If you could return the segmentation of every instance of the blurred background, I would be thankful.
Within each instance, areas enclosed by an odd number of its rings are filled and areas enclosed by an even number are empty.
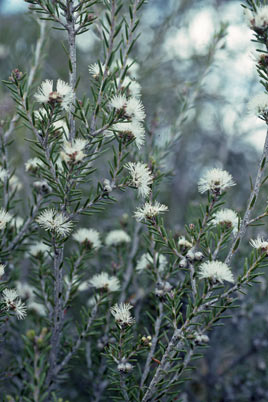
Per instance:
[[[182,235],[184,223],[191,223],[197,215],[202,198],[198,195],[196,184],[203,170],[212,167],[221,167],[231,172],[237,184],[227,199],[227,207],[235,209],[238,213],[243,211],[250,188],[250,176],[254,177],[266,133],[265,123],[247,112],[247,102],[253,96],[263,90],[255,69],[253,35],[244,21],[240,0],[151,0],[143,8],[140,28],[141,36],[132,54],[138,64],[137,78],[142,86],[143,101],[146,109],[148,130],[160,152],[164,149],[168,152],[162,167],[170,173],[162,185],[163,201],[169,205],[170,212],[167,218],[173,230]],[[240,299],[241,309],[232,312],[233,318],[227,321],[225,326],[211,331],[211,341],[204,359],[199,363],[184,391],[184,402],[268,401],[268,330],[267,273],[258,285]],[[22,0],[0,0],[0,79],[7,79],[14,67],[26,72],[29,68],[33,49],[38,32],[38,27],[33,18],[27,11],[27,4]],[[42,67],[36,85],[44,78],[60,78],[68,80],[66,57],[61,42],[66,39],[59,31],[49,30]],[[101,55],[101,43],[97,28],[78,37],[78,62],[81,79],[79,97],[89,93],[88,65],[95,62]],[[22,165],[31,155],[23,139],[25,128],[18,127],[13,157],[17,166]],[[0,119],[8,119],[14,111],[14,105],[3,84],[0,88]],[[243,253],[249,253],[246,246],[234,263],[234,271],[241,270]],[[267,236],[267,223],[249,234],[254,237],[257,233]],[[264,207],[268,188],[264,188],[258,204],[261,211]],[[220,38],[214,34],[220,31],[222,24],[228,24],[227,36]],[[18,171],[18,176],[24,181],[23,174]],[[115,208],[115,215],[122,213]]]

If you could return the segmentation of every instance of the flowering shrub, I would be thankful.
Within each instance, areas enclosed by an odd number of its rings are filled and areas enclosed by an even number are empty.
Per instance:
[[[145,0],[105,0],[63,1],[27,0],[30,9],[40,26],[40,37],[37,42],[34,63],[29,74],[14,69],[6,83],[17,106],[16,114],[1,126],[1,166],[0,170],[1,194],[0,227],[1,238],[0,291],[0,332],[8,339],[18,339],[18,353],[12,353],[9,344],[5,351],[3,385],[4,399],[10,401],[61,401],[65,398],[73,398],[65,388],[75,375],[78,366],[87,390],[87,400],[168,401],[181,396],[187,371],[209,344],[209,331],[234,308],[238,293],[251,286],[259,275],[259,268],[266,266],[268,242],[259,236],[249,242],[244,239],[249,226],[263,220],[268,214],[267,207],[258,215],[253,211],[263,183],[268,149],[268,136],[265,142],[263,152],[245,211],[240,215],[230,208],[223,208],[226,192],[239,191],[239,185],[225,169],[213,168],[200,177],[197,187],[203,198],[199,217],[195,223],[186,223],[185,230],[178,238],[165,222],[168,206],[162,202],[161,183],[167,173],[162,165],[165,149],[154,143],[146,126],[146,114],[141,98],[142,90],[135,73],[136,62],[129,57],[138,37],[139,16]],[[249,0],[245,9],[246,20],[263,52],[256,65],[266,91],[250,101],[249,109],[268,124],[267,59],[268,6]],[[69,81],[45,79],[36,89],[36,73],[47,30],[48,21],[63,31],[68,41],[67,60]],[[20,217],[17,202],[23,187],[16,176],[9,156],[10,138],[19,120],[24,123],[31,156],[25,163],[25,172],[31,191],[28,195],[30,206]],[[99,60],[89,66],[89,87],[84,89],[81,99],[77,69],[76,44],[77,36],[98,24],[104,49]],[[123,214],[120,221],[113,216],[113,206],[116,202],[122,210],[131,211],[131,217]],[[234,258],[239,253],[242,241],[246,242],[249,256],[243,261]],[[216,37],[219,42],[226,34],[222,27]],[[152,159],[149,151],[157,149],[158,158]],[[93,13],[96,3],[100,11],[99,16]],[[78,388],[74,398],[83,399]],[[110,223],[105,227],[101,223],[104,219]],[[124,201],[124,197],[129,197],[128,206]]]

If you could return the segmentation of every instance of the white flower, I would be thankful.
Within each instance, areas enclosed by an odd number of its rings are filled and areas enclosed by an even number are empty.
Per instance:
[[[141,256],[137,263],[136,270],[140,273],[148,268],[154,264],[154,261],[150,253],[146,253]],[[164,255],[157,253],[155,255],[155,259],[158,264],[157,264],[159,272],[165,271],[164,270],[168,262],[166,257]]]
[[[0,168],[0,181],[4,182],[6,178],[7,180],[8,176],[9,175],[7,170],[1,167]]]
[[[95,64],[90,64],[88,67],[89,73],[94,77],[92,78],[96,79],[100,76],[101,72],[102,69],[102,74],[104,73],[105,69],[105,65],[103,64],[101,64],[101,71],[98,63],[93,63]]]
[[[147,165],[140,162],[135,163],[131,162],[130,162],[125,165],[125,166],[129,171],[131,175],[131,185],[137,188],[138,190],[139,195],[143,197],[147,197],[149,194],[151,190],[150,186],[153,182],[153,176],[150,170]]]
[[[258,236],[256,240],[252,239],[250,241],[250,245],[255,248],[257,249],[261,249],[261,250],[266,252],[267,254],[268,252],[268,241],[265,241],[262,237]]]
[[[39,167],[44,167],[44,164],[41,159],[40,159],[36,157],[29,159],[25,164],[25,169],[27,173],[29,171],[34,173],[36,172],[41,168]]]
[[[220,225],[226,228],[233,228],[233,232],[236,233],[238,229],[238,216],[235,211],[234,211],[230,209],[222,209],[218,211],[217,211],[215,215],[213,217],[215,218],[210,222],[214,225]]]
[[[212,279],[213,281],[217,281],[221,283],[224,281],[227,281],[232,283],[234,282],[234,278],[232,273],[228,265],[220,261],[215,260],[217,261],[209,261],[205,262],[200,265],[200,271],[199,273],[200,279]]]
[[[63,146],[63,150],[60,155],[61,155],[62,160],[63,160],[67,163],[76,163],[81,162],[86,156],[86,152],[85,154],[84,150],[87,144],[87,141],[83,139],[77,139],[72,142],[66,141],[64,141]]]
[[[145,131],[144,127],[139,121],[133,120],[132,122],[128,122],[118,123],[114,124],[111,129],[117,132],[119,136],[125,138],[129,138],[129,140],[135,139],[136,144],[139,150],[144,143],[145,139]]]
[[[50,248],[50,247],[45,244],[41,242],[38,242],[30,246],[29,253],[35,257],[38,257],[40,255],[44,255],[44,254],[49,252]]]
[[[124,231],[122,230],[112,230],[114,231],[110,231],[106,237],[105,242],[106,246],[116,246],[121,245],[124,243],[129,243],[131,240],[130,236]]]
[[[37,109],[39,110],[34,111],[34,115],[35,119],[40,120],[48,119],[48,114],[47,110],[43,107],[41,108]]]
[[[104,289],[111,292],[118,291],[120,288],[120,283],[118,279],[114,276],[109,276],[106,272],[102,272],[102,273],[94,275],[89,282],[91,285],[97,289]]]
[[[80,243],[83,243],[97,250],[101,247],[100,234],[97,230],[90,228],[91,229],[84,228],[80,228],[73,236],[74,240],[75,240]]]
[[[64,132],[66,135],[69,131],[69,129],[67,124],[65,120],[63,119],[62,119],[55,121],[53,124],[53,129],[56,131],[60,131],[60,130]]]
[[[2,293],[3,293],[3,297],[4,303],[8,306],[13,303],[16,298],[18,298],[18,294],[16,290],[14,289],[4,289]]]
[[[122,303],[118,304],[120,305],[116,304],[112,307],[111,308],[111,313],[114,317],[116,322],[118,323],[121,328],[124,326],[128,326],[132,325],[135,321],[135,319],[131,317],[130,310],[134,307],[129,304],[130,303],[125,304]]]
[[[244,7],[243,12],[247,25],[250,27],[252,27],[254,20],[254,16],[252,12],[247,8],[245,8]]]
[[[65,215],[53,209],[45,209],[39,216],[36,220],[39,225],[47,231],[51,231],[61,236],[66,236],[71,232],[73,224],[71,221],[67,221],[67,217],[63,216]]]
[[[127,101],[127,104],[125,108],[126,115],[130,118],[138,121],[142,121],[145,119],[146,115],[144,109],[144,107],[140,100],[133,97]]]
[[[128,362],[127,362],[125,358],[123,358],[119,364],[117,366],[118,371],[125,373],[127,373],[133,370],[134,366]]]
[[[260,115],[268,112],[268,94],[264,93],[262,93],[257,95],[250,100],[248,104],[248,108],[249,112],[256,115]]]
[[[109,104],[111,107],[116,109],[117,110],[121,110],[125,108],[127,104],[127,99],[125,95],[116,95],[110,100]]]
[[[25,318],[27,314],[27,310],[26,305],[20,300],[22,299],[18,299],[13,302],[13,306],[10,308],[14,311],[17,318],[20,319],[20,320]]]
[[[3,229],[5,229],[7,223],[11,221],[12,217],[12,215],[8,213],[8,212],[1,208],[0,211],[0,230]]]
[[[178,245],[183,248],[187,249],[188,248],[192,248],[193,246],[193,244],[187,240],[184,236],[181,236],[178,240]]]
[[[141,95],[141,86],[136,80],[132,80],[130,77],[126,76],[125,77],[121,86],[123,89],[126,88],[127,88],[128,92],[129,95],[135,98],[139,98]],[[119,85],[119,81],[118,79],[118,83]]]
[[[3,275],[4,275],[5,271],[5,265],[1,264],[0,265],[0,280]]]
[[[261,29],[266,29],[268,25],[268,7],[267,5],[257,9],[257,13],[256,14],[254,13],[253,15],[254,19],[252,22],[253,26],[254,26]]]
[[[149,202],[145,203],[146,204],[142,207],[137,209],[135,213],[134,212],[134,217],[138,220],[136,221],[141,221],[145,219],[150,219],[168,210],[168,208],[166,205],[162,204],[160,204],[157,200],[154,205]]]
[[[138,78],[138,72],[140,68],[139,64],[136,62],[131,58],[129,58],[128,61],[127,65],[128,67],[127,73],[132,77],[134,78]]]
[[[207,191],[211,191],[211,192],[216,194],[220,194],[226,189],[230,187],[235,185],[235,181],[234,183],[232,176],[226,171],[218,168],[214,168],[210,170],[199,180],[198,187],[200,193],[203,193]]]
[[[60,104],[65,111],[69,111],[71,105],[75,98],[75,94],[71,86],[58,78],[55,91],[53,91],[53,80],[45,80],[38,89],[35,95],[36,100],[41,103]]]
[[[16,288],[18,296],[19,296],[24,299],[33,299],[34,297],[34,288],[26,283],[27,282],[23,282],[17,281],[16,284]]]

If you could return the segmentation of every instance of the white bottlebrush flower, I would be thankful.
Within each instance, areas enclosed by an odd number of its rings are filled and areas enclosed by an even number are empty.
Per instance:
[[[133,119],[138,121],[142,121],[144,120],[146,116],[142,102],[140,100],[133,97],[131,97],[127,102],[125,109],[125,112],[128,117],[128,118]]]
[[[122,89],[127,88],[128,93],[131,97],[138,98],[141,96],[141,85],[135,80],[134,80],[127,76],[126,75],[121,86]],[[119,79],[117,83],[119,84]]]
[[[260,115],[268,112],[268,94],[264,93],[260,93],[252,98],[249,102],[248,104],[248,108],[249,112],[255,115]]]
[[[250,245],[255,248],[266,252],[267,254],[268,252],[268,241],[265,241],[262,237],[258,236],[256,240],[252,239],[250,241]]]
[[[119,304],[120,305],[116,304],[110,309],[113,316],[114,316],[115,320],[121,328],[125,326],[129,326],[133,324],[135,321],[135,319],[131,317],[131,315],[130,310],[134,307],[129,304],[130,303],[125,304],[121,303]]]
[[[0,230],[5,229],[7,223],[11,221],[12,217],[12,215],[10,214],[2,208],[0,210]]]
[[[117,246],[121,245],[125,243],[129,243],[131,240],[130,236],[123,230],[112,230],[114,231],[110,231],[107,235],[105,241],[106,246]]]
[[[39,167],[44,167],[44,164],[41,159],[40,159],[36,157],[29,159],[25,164],[25,168],[26,172],[30,172],[35,173],[41,168]]]
[[[55,121],[53,124],[53,129],[58,132],[59,131],[63,132],[62,131],[66,134],[70,133],[69,132],[69,129],[67,124],[65,120],[63,119],[62,119]]]
[[[44,254],[49,252],[50,248],[50,247],[45,244],[41,242],[38,242],[32,245],[31,246],[29,250],[29,254],[30,254],[35,257],[37,257]]]
[[[232,283],[234,282],[234,278],[232,273],[228,265],[223,262],[219,261],[215,260],[217,261],[208,261],[201,264],[200,267],[199,275],[200,279],[209,279],[223,283],[223,281],[227,281]]]
[[[20,300],[22,299],[18,299],[13,302],[13,306],[9,308],[12,309],[15,313],[16,317],[20,320],[25,318],[27,314],[27,308],[25,304]]]
[[[9,174],[7,170],[1,167],[0,168],[0,181],[2,182],[6,181],[4,180],[7,179]]]
[[[74,240],[75,240],[80,243],[82,243],[95,249],[96,250],[98,250],[101,246],[100,234],[97,230],[90,228],[91,229],[84,228],[80,228],[73,236]]]
[[[125,95],[116,95],[112,97],[109,103],[109,105],[113,108],[114,108],[119,111],[125,109],[127,104],[127,99]]]
[[[45,209],[39,216],[36,220],[39,225],[44,229],[47,231],[51,231],[61,236],[66,236],[71,232],[73,224],[71,221],[67,221],[67,219],[64,215],[64,214],[53,209]]]
[[[48,119],[48,113],[44,107],[40,108],[38,110],[34,111],[34,116],[36,120],[43,121],[44,119]]]
[[[181,236],[180,238],[179,236],[178,242],[178,246],[184,249],[192,248],[194,244],[189,241],[183,236]]]
[[[36,100],[41,103],[60,104],[63,109],[69,112],[71,104],[74,102],[75,97],[75,93],[70,85],[58,78],[56,85],[56,90],[53,91],[53,80],[45,80],[38,89],[35,95]]]
[[[136,221],[141,221],[145,219],[150,219],[160,214],[161,213],[165,212],[169,209],[168,208],[166,205],[162,204],[160,204],[157,200],[154,205],[149,202],[145,203],[146,204],[142,207],[138,208],[134,214],[134,217],[138,220]]]
[[[77,139],[72,142],[66,141],[64,141],[63,145],[63,149],[60,154],[63,161],[67,163],[76,163],[80,162],[86,157],[86,153],[84,151],[87,144],[87,141],[83,139]]]
[[[130,172],[131,178],[131,185],[137,188],[138,190],[139,195],[143,197],[147,197],[149,194],[151,190],[150,186],[153,182],[153,176],[147,164],[144,164],[140,162],[135,163],[131,162],[130,162],[125,165],[125,166],[128,170]]]
[[[266,29],[268,26],[268,6],[266,5],[267,6],[260,7],[257,9],[257,13],[254,13],[253,16],[254,18],[252,22],[252,25],[260,29]]]
[[[139,150],[144,143],[145,139],[145,131],[144,126],[138,121],[134,120],[130,122],[117,123],[112,126],[112,130],[116,131],[118,135],[122,138],[127,138],[130,140],[135,139],[135,142]]]
[[[8,307],[18,298],[18,294],[16,290],[14,289],[6,289],[8,288],[4,289],[2,293],[3,297],[3,300],[7,307]]]
[[[198,183],[198,189],[200,193],[203,193],[207,191],[210,191],[215,194],[220,194],[226,189],[230,187],[235,185],[235,181],[234,183],[232,176],[226,171],[218,168],[214,168],[208,171],[207,171],[203,177],[201,177]]]
[[[222,209],[216,212],[211,223],[214,225],[220,225],[226,228],[233,228],[233,232],[236,233],[238,229],[238,220],[239,222],[238,216],[235,211],[225,208],[227,209]]]
[[[148,268],[154,264],[153,257],[149,254],[151,253],[146,253],[141,256],[137,263],[136,270],[140,273],[141,273]],[[164,270],[168,262],[166,257],[164,255],[157,253],[156,252],[155,259],[157,263],[158,261],[158,268],[159,272],[165,271]]]
[[[95,64],[90,64],[88,67],[88,68],[90,75],[92,75],[94,79],[96,79],[100,76],[101,72],[102,69],[102,74],[104,73],[105,69],[105,65],[103,64],[101,64],[101,71],[98,63],[93,63]]]
[[[0,265],[0,280],[3,275],[4,275],[5,271],[5,265],[1,264]]]
[[[103,289],[112,292],[118,291],[120,288],[120,283],[118,279],[114,276],[109,276],[106,272],[102,272],[102,273],[94,275],[89,282],[89,284],[90,284],[97,289]]]
[[[139,71],[140,67],[138,63],[133,60],[132,58],[128,58],[128,60],[127,64],[128,68],[127,73],[132,77],[136,79],[137,79],[139,75]]]

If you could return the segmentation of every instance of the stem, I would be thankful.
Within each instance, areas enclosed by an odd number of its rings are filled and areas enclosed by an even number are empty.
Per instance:
[[[267,160],[268,152],[268,131],[267,131],[263,150],[257,173],[257,174],[253,190],[251,192],[248,202],[244,217],[241,223],[240,228],[232,244],[228,254],[224,262],[228,265],[230,264],[231,260],[237,251],[242,240],[246,233],[247,227],[250,223],[250,219],[253,208],[256,203],[262,183],[262,179]]]
[[[69,83],[75,93],[77,70],[76,46],[75,17],[74,19],[73,5],[73,0],[68,0],[67,3],[66,21],[67,21],[68,44],[69,46],[69,58],[70,56],[69,63],[70,63],[69,70]],[[73,114],[76,106],[72,105],[70,110],[69,117],[69,123],[70,127],[69,138],[70,141],[74,140],[75,136],[75,120]]]

